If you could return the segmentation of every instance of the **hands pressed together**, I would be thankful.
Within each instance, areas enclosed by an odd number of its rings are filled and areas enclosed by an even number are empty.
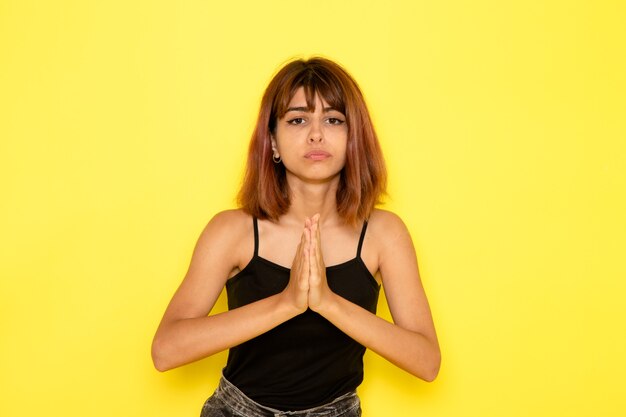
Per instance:
[[[319,311],[333,294],[327,284],[325,268],[322,255],[319,225],[319,213],[310,218],[306,218],[303,233],[295,255],[290,274],[290,280],[283,293],[288,303],[294,306],[299,312],[303,312],[308,308],[314,311]]]

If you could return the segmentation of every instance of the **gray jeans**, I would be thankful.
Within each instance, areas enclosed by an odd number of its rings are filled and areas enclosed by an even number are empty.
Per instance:
[[[361,417],[360,401],[356,392],[350,392],[336,399],[330,403],[317,407],[299,411],[282,411],[263,406],[255,402],[249,398],[241,391],[222,376],[217,389],[213,395],[204,403],[200,417],[285,417],[289,416],[308,417]]]

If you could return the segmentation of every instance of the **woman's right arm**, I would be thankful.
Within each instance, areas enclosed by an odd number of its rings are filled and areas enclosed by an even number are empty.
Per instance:
[[[208,315],[213,307],[231,272],[239,266],[237,248],[241,246],[243,239],[252,239],[250,217],[237,210],[221,212],[209,222],[198,239],[187,274],[169,304],[155,335],[152,346],[152,357],[155,368],[161,372],[207,357],[251,339],[273,328],[306,310],[306,289],[298,285],[293,277],[285,291],[242,307],[218,314]],[[294,272],[304,268],[299,265],[304,264],[302,242],[293,265]]]

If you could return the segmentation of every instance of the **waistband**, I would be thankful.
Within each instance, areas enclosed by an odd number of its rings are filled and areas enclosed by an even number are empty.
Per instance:
[[[279,410],[264,406],[254,401],[248,397],[222,375],[214,395],[224,402],[235,411],[249,417],[284,417],[288,416],[307,417],[336,417],[345,415],[350,410],[359,411],[356,415],[360,415],[360,400],[356,392],[354,391],[349,392],[337,398],[331,402],[320,406],[303,410],[293,411],[287,411]]]

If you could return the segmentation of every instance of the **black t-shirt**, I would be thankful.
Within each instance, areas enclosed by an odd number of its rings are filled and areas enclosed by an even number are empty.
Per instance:
[[[363,356],[366,349],[318,314],[310,309],[261,335],[230,349],[227,364],[223,372],[225,377],[251,399],[262,405],[281,410],[301,410],[325,404],[346,393],[355,390],[363,380]],[[229,309],[233,309],[279,293],[286,287],[289,281],[290,270],[258,256],[258,221],[254,219],[255,248],[253,257],[246,267],[226,282]],[[333,292],[373,313],[376,309],[380,287],[361,259],[360,252],[367,224],[364,223],[358,245],[356,257],[343,263],[325,268],[328,284]]]

